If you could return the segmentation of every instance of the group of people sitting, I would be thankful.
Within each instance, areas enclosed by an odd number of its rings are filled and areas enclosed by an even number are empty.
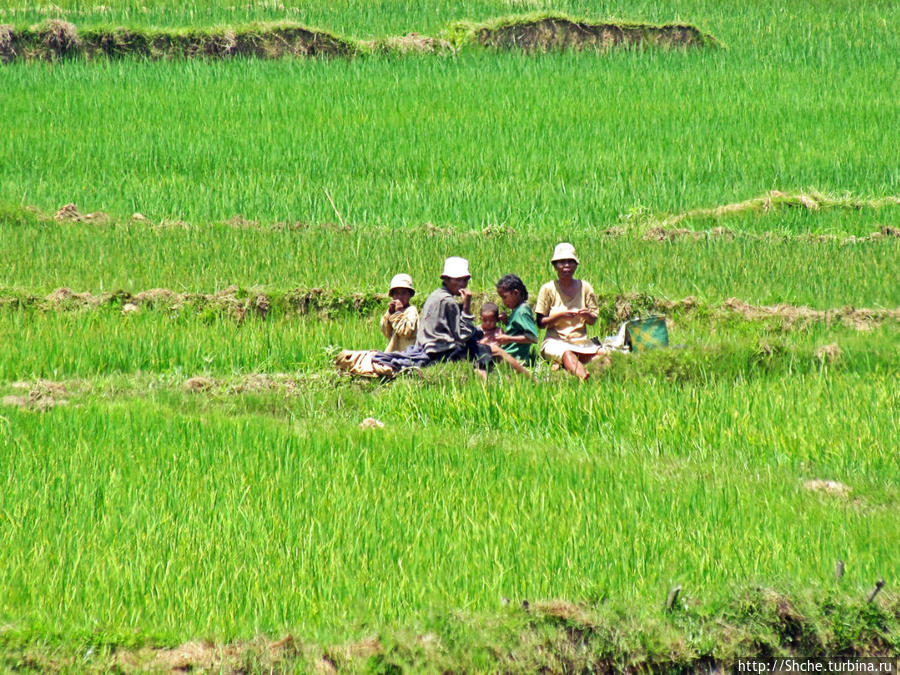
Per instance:
[[[541,356],[584,381],[590,376],[583,365],[604,353],[602,347],[588,338],[587,327],[595,323],[598,316],[598,304],[594,290],[589,283],[574,276],[579,263],[574,247],[568,243],[559,243],[550,259],[558,278],[541,286],[533,311],[528,302],[529,294],[523,281],[514,274],[505,275],[496,283],[496,291],[507,312],[493,302],[484,302],[480,308],[481,325],[476,327],[472,307],[472,294],[467,287],[471,277],[467,260],[459,257],[446,258],[441,276],[442,285],[428,296],[420,313],[410,301],[416,292],[409,274],[398,274],[391,281],[389,293],[391,300],[380,320],[381,331],[389,341],[385,351],[341,352],[336,361],[338,367],[360,374],[389,375],[410,368],[425,367],[434,363],[467,360],[472,362],[478,375],[484,379],[493,363],[503,361],[520,373],[530,376],[528,367],[532,362],[532,345],[538,343],[540,328],[546,331],[539,350]]]

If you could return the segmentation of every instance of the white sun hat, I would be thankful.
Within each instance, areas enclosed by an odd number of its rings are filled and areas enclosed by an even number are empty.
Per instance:
[[[397,288],[408,289],[414,294],[415,292],[411,276],[407,274],[402,273],[394,276],[390,282],[389,292]]]
[[[443,271],[441,276],[451,278],[467,278],[471,277],[469,270],[469,265],[466,259],[459,257],[450,257],[445,260]]]
[[[563,260],[573,260],[577,263],[581,263],[580,262],[576,254],[574,246],[569,243],[558,243],[555,248],[551,259],[551,263]]]

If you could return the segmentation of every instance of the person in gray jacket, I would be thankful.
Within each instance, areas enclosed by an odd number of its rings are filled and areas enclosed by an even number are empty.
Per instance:
[[[486,371],[492,362],[491,347],[477,343],[483,334],[474,324],[474,317],[471,312],[472,294],[467,288],[470,277],[468,261],[459,257],[446,258],[441,277],[443,284],[428,296],[422,310],[415,344],[427,354],[431,362],[441,362],[467,360],[472,361],[479,375],[486,378]]]

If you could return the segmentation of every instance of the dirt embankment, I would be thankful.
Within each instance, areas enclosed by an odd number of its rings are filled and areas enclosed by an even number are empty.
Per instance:
[[[300,288],[280,293],[243,290],[233,285],[214,293],[179,292],[163,288],[156,288],[134,293],[119,291],[104,293],[77,292],[63,286],[45,296],[24,295],[0,297],[0,309],[36,309],[46,311],[82,311],[101,308],[117,310],[124,316],[151,310],[174,312],[195,311],[209,311],[220,312],[238,321],[252,318],[265,319],[273,309],[283,315],[316,315],[326,318],[334,314],[367,314],[382,308],[387,299],[384,293],[346,293],[318,288]],[[860,330],[868,330],[889,321],[900,321],[900,309],[842,307],[822,309],[787,304],[771,305],[754,305],[733,297],[719,304],[702,303],[692,296],[675,300],[637,293],[598,295],[601,319],[614,324],[650,312],[683,315],[699,312],[721,319],[737,316],[749,321],[780,319],[787,328],[815,323],[840,324]],[[475,302],[493,299],[491,294],[478,294]]]
[[[119,27],[78,29],[71,23],[55,18],[26,28],[0,24],[0,62],[19,60],[55,60],[73,57],[134,57],[155,59],[197,58],[224,59],[238,57],[273,59],[288,57],[351,57],[371,54],[452,53],[468,45],[532,51],[606,49],[616,46],[645,45],[663,47],[713,45],[715,39],[690,25],[674,24],[660,26],[624,23],[601,23],[571,19],[562,15],[529,15],[478,23],[461,22],[452,25],[440,35],[431,36],[416,33],[365,40],[358,40],[294,23],[255,24],[233,28],[161,30]]]
[[[597,23],[573,20],[562,16],[548,16],[534,19],[512,19],[481,27],[474,31],[477,44],[486,47],[505,49],[517,49],[533,52],[541,52],[559,50],[603,50],[621,46],[631,47],[638,46],[682,47],[709,46],[715,42],[712,38],[693,26],[682,24],[672,24],[657,26],[647,24]]]
[[[0,26],[0,61],[27,60],[57,60],[72,57],[133,57],[155,59],[204,58],[219,59],[246,57],[276,59],[287,57],[327,57],[352,56],[359,51],[356,43],[328,32],[313,29],[297,24],[262,25],[220,30],[140,30],[121,27],[108,29],[93,28],[78,30],[72,23],[54,19],[21,30],[9,25]]]

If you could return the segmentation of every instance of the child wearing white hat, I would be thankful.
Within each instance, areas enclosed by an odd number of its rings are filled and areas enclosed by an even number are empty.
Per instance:
[[[419,320],[418,309],[409,303],[415,292],[410,275],[401,273],[396,275],[391,279],[389,293],[391,300],[380,321],[380,330],[389,341],[384,352],[400,352],[415,344]]]

